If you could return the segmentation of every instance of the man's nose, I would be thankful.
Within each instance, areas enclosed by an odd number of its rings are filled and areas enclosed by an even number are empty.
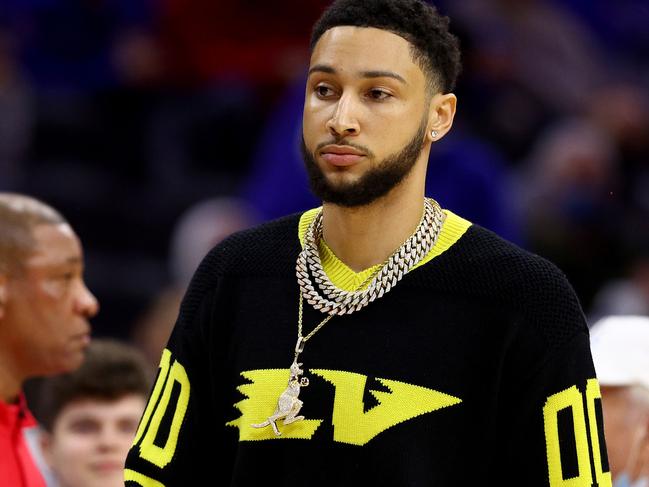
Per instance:
[[[333,113],[331,117],[326,123],[326,127],[332,135],[339,137],[343,137],[351,135],[358,135],[360,131],[360,125],[358,121],[356,105],[351,95],[347,94],[343,94],[336,105]]]
[[[87,287],[85,282],[81,281],[76,302],[77,312],[88,318],[95,316],[99,310],[99,303],[97,299]]]
[[[124,441],[118,431],[108,426],[103,426],[97,436],[97,445],[101,450],[106,451],[118,451],[122,449],[122,445]]]

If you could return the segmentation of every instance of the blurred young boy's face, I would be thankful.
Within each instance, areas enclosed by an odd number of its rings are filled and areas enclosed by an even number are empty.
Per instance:
[[[95,399],[85,399],[73,402],[64,407],[54,424],[50,434],[46,434],[43,443],[45,457],[60,481],[61,487],[120,487],[124,486],[123,473],[125,460],[145,406],[145,399],[142,395],[131,394],[114,401],[99,401]]]

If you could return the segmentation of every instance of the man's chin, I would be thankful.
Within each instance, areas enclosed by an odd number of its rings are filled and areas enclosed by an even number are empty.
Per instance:
[[[81,347],[77,349],[69,351],[59,360],[57,364],[54,364],[52,374],[55,374],[71,372],[79,368],[83,362],[85,358],[85,347]]]
[[[352,194],[359,191],[361,188],[359,184],[359,179],[357,176],[349,174],[331,174],[324,177],[326,183],[325,185],[328,192],[338,194],[342,196]]]
[[[368,197],[363,195],[356,191],[351,190],[349,191],[345,191],[327,192],[329,193],[319,195],[319,197],[324,203],[347,208],[358,208],[370,205],[381,197],[379,196],[374,196]]]

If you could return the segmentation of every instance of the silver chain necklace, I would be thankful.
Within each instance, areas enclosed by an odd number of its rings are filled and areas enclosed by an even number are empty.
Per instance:
[[[306,232],[304,248],[297,258],[296,273],[302,296],[317,310],[332,315],[350,314],[361,309],[368,304],[391,290],[402,277],[428,254],[437,241],[445,216],[438,203],[427,197],[423,216],[414,234],[389,257],[365,289],[353,291],[342,290],[333,284],[322,268],[318,246],[322,235],[322,210],[316,216]],[[310,273],[318,288],[311,282]]]
[[[294,352],[294,359],[291,366],[288,386],[280,396],[275,411],[265,422],[251,425],[256,428],[262,428],[270,425],[277,436],[281,434],[275,422],[282,418],[285,425],[305,418],[298,414],[304,403],[298,397],[301,387],[309,386],[309,379],[303,376],[302,363],[298,363],[299,356],[304,350],[305,343],[332,318],[337,315],[350,314],[359,310],[391,290],[400,280],[409,271],[427,255],[436,243],[446,216],[435,200],[426,197],[423,215],[415,233],[390,256],[384,263],[353,291],[346,291],[335,286],[323,270],[319,252],[319,242],[322,237],[322,209],[316,216],[309,226],[305,236],[304,247],[298,257],[296,267],[297,280],[300,288],[298,319],[298,337]],[[306,336],[302,335],[303,307],[304,299],[316,309],[328,315]],[[321,295],[311,281],[311,273],[318,288],[324,296]]]

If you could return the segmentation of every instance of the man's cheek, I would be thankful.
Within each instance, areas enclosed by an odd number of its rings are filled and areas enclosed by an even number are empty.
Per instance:
[[[45,296],[51,299],[55,300],[59,300],[65,297],[68,289],[67,281],[65,281],[58,279],[44,279],[40,285],[40,289]]]

